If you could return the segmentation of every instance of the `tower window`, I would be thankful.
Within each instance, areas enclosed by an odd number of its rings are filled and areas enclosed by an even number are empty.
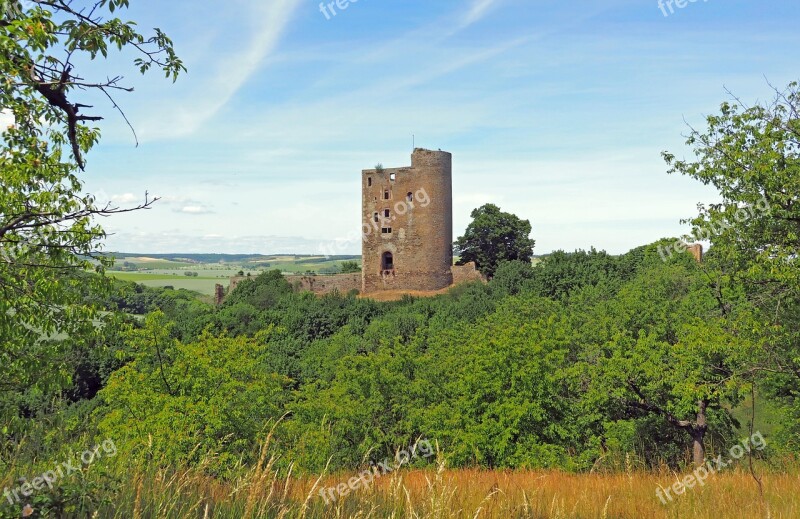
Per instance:
[[[389,218],[390,216],[390,209],[384,209],[384,216],[385,218]]]
[[[372,178],[370,177],[368,177],[368,187],[371,187],[372,185]]]
[[[389,200],[390,198],[390,192],[387,190],[385,190],[384,193],[384,198],[385,200]]]
[[[396,179],[396,174],[394,173],[390,173],[390,181],[394,182]]]
[[[392,234],[392,228],[390,227],[386,227],[382,228],[382,234]]]
[[[391,252],[384,252],[382,256],[381,267],[382,265],[382,270],[393,270],[394,268],[393,260],[393,256]]]
[[[374,221],[377,222],[379,221],[379,213],[375,212],[373,216]]]
[[[407,195],[407,201],[409,202],[413,202],[413,194],[412,192],[408,192]]]

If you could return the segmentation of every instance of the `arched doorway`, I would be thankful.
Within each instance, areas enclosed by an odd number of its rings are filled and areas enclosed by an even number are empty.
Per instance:
[[[382,257],[381,266],[381,271],[388,271],[394,269],[393,257],[392,253],[387,251],[383,253]]]

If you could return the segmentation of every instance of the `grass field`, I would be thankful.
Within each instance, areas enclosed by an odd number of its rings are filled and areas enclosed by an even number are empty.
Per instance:
[[[228,277],[208,277],[204,276],[190,277],[183,275],[160,274],[131,272],[109,272],[109,275],[117,279],[139,283],[146,286],[155,287],[162,287],[171,286],[175,289],[185,289],[195,291],[205,295],[213,295],[215,284],[221,284],[227,287],[228,283]]]
[[[227,287],[231,276],[235,276],[240,272],[254,276],[268,270],[279,270],[286,274],[300,274],[310,271],[320,274],[335,273],[340,267],[343,261],[357,261],[360,265],[360,258],[354,256],[338,257],[278,255],[273,256],[191,255],[183,254],[169,255],[130,255],[114,253],[116,259],[114,268],[107,271],[108,275],[120,280],[131,281],[153,287],[165,287],[170,286],[176,289],[186,289],[195,291],[205,295],[213,295],[215,285],[219,283]],[[186,276],[187,272],[197,273],[197,276]]]
[[[438,469],[400,471],[381,476],[344,495],[326,493],[328,501],[320,494],[321,490],[346,484],[354,474],[342,474],[321,478],[313,477],[277,479],[272,464],[268,462],[235,481],[226,484],[193,470],[177,471],[158,469],[125,477],[123,486],[110,504],[100,506],[98,517],[121,518],[193,517],[214,518],[322,518],[495,519],[776,519],[795,519],[800,517],[800,476],[796,473],[761,473],[764,495],[750,473],[739,469],[717,475],[671,499],[658,499],[656,488],[668,488],[684,475],[679,473],[663,472],[629,472],[610,474],[569,474],[556,471],[497,471],[472,469],[446,470],[442,464]]]
[[[179,269],[187,266],[187,262],[165,260],[142,257],[136,257],[134,258],[126,258],[125,261],[136,264],[141,268],[154,269]]]

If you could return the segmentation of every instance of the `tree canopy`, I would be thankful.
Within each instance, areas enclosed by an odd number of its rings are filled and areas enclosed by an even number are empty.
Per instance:
[[[529,237],[532,229],[530,222],[510,213],[502,212],[499,207],[493,204],[487,204],[472,211],[471,215],[472,221],[468,226],[464,235],[458,238],[454,244],[454,252],[459,258],[458,264],[462,265],[469,262],[475,262],[478,269],[488,277],[492,277],[502,261],[521,261],[530,263],[533,253],[535,241]]]
[[[155,66],[173,80],[184,69],[168,37],[156,28],[151,36],[140,33],[135,23],[112,16],[129,5],[129,0],[100,0],[86,3],[66,0],[0,1],[0,111],[13,118],[13,125],[0,130],[0,167],[2,174],[0,197],[0,328],[0,391],[56,387],[66,382],[70,374],[63,369],[67,345],[82,341],[93,332],[98,309],[87,301],[86,292],[100,290],[104,279],[86,273],[106,267],[109,259],[95,255],[105,235],[95,218],[147,207],[154,201],[146,196],[138,207],[121,209],[110,204],[98,206],[94,197],[84,192],[79,170],[85,167],[87,153],[100,139],[100,129],[91,125],[100,120],[80,98],[90,92],[100,92],[116,109],[115,94],[133,89],[121,83],[122,77],[112,71],[101,79],[87,79],[77,64],[106,57],[111,50],[133,49],[138,55],[132,64],[142,73]]]
[[[712,247],[708,260],[721,274],[714,280],[716,295],[723,308],[734,310],[742,304],[737,299],[742,291],[759,312],[752,322],[749,337],[761,345],[761,351],[750,364],[750,373],[768,375],[765,386],[782,399],[790,416],[800,417],[800,330],[800,225],[800,83],[792,82],[784,90],[774,89],[771,101],[748,106],[739,99],[723,103],[718,114],[707,116],[707,129],[691,129],[687,143],[694,151],[694,159],[679,160],[671,153],[663,153],[672,173],[683,174],[715,187],[723,200],[720,204],[701,205],[698,216],[690,220],[696,236],[710,240]],[[791,433],[795,439],[800,439],[800,428],[796,419]]]

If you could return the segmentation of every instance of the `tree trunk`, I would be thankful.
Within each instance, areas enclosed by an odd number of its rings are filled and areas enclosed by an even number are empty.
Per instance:
[[[693,462],[696,467],[702,466],[705,462],[704,432],[693,430],[691,434],[693,439]]]
[[[698,406],[695,425],[692,426],[689,432],[693,440],[693,462],[696,467],[702,466],[705,462],[705,454],[704,439],[707,429],[706,411],[707,403],[702,400],[698,402]]]

